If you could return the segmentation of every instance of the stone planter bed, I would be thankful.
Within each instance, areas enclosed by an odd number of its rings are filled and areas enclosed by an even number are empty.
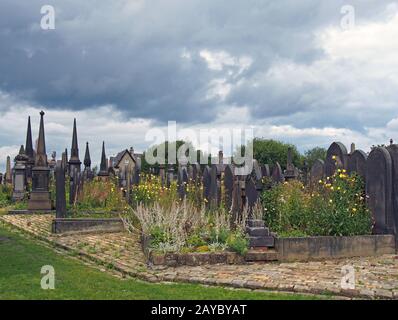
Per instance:
[[[62,234],[85,233],[99,233],[97,232],[108,233],[120,232],[124,231],[124,227],[122,219],[118,218],[57,218],[52,221],[52,232],[56,234]]]
[[[160,265],[171,267],[181,266],[185,265],[190,266],[195,266],[217,264],[245,264],[245,258],[237,253],[228,251],[220,252],[191,253],[160,253],[156,252],[149,247],[150,241],[150,237],[142,234],[141,238],[141,242],[143,251],[149,263],[150,263],[156,266],[162,266]]]

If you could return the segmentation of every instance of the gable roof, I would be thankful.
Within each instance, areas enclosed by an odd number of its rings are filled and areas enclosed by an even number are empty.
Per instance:
[[[117,154],[115,158],[114,156],[113,162],[113,166],[114,168],[118,168],[122,159],[126,153],[134,162],[135,163],[137,162],[134,156],[134,155],[131,154],[129,150],[125,149]]]

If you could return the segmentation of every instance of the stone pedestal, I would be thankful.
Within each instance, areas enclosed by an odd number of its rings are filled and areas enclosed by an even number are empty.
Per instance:
[[[38,191],[32,191],[30,197],[28,204],[28,210],[33,210],[31,211],[38,210],[42,211],[45,210],[51,210],[52,208],[50,196],[50,192]]]
[[[28,210],[51,210],[52,207],[51,202],[50,194],[48,186],[49,186],[49,174],[50,170],[46,167],[34,167],[32,171],[32,190],[28,204]]]

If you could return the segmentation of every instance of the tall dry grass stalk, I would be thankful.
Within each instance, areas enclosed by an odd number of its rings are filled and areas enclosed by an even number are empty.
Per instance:
[[[207,211],[205,206],[198,208],[195,204],[190,201],[184,200],[185,201],[172,203],[171,206],[163,206],[156,202],[151,205],[140,204],[132,211],[132,215],[128,217],[122,217],[124,223],[127,230],[148,235],[161,231],[165,238],[165,243],[168,243],[173,249],[178,250],[185,246],[189,237],[199,230],[205,230],[210,224],[217,234],[227,230],[235,229],[244,230],[248,216],[248,211],[246,207],[234,222],[230,220],[230,213],[222,209]]]

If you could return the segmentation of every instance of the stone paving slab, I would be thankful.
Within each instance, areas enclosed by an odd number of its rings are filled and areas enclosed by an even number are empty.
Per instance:
[[[378,257],[370,257],[343,259],[318,262],[276,263],[250,263],[243,265],[221,265],[166,267],[153,268],[147,266],[138,235],[126,233],[88,234],[63,236],[51,234],[51,223],[53,215],[6,215],[0,217],[1,220],[35,236],[49,242],[118,271],[150,282],[185,282],[241,288],[321,294],[327,293],[340,296],[369,298],[398,299],[398,257],[394,255],[385,255]],[[353,266],[355,271],[355,290],[341,290],[342,267],[347,265]]]

